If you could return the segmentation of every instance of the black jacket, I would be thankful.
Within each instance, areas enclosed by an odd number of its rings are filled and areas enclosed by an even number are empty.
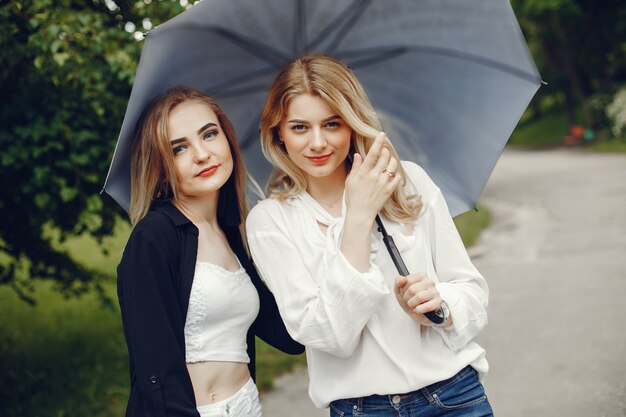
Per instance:
[[[126,417],[155,417],[188,416],[199,417],[190,378],[185,364],[185,351],[184,328],[197,257],[198,229],[169,201],[156,204],[142,220],[134,227],[124,251],[118,270],[118,293],[125,336],[129,352],[131,387],[129,400],[126,412]],[[277,348],[291,354],[303,353],[304,348],[289,336],[281,319],[273,296],[262,282],[244,248],[238,227],[225,227],[224,231],[232,249],[251,278],[260,298],[260,311],[247,336],[250,374],[255,378],[255,335]]]

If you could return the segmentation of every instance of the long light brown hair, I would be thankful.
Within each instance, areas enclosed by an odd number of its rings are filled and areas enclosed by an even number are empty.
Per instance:
[[[299,95],[308,94],[319,97],[348,124],[352,131],[350,149],[350,155],[358,152],[364,158],[371,147],[375,138],[382,129],[380,122],[361,84],[349,68],[339,61],[331,57],[323,55],[309,55],[297,59],[292,62],[278,74],[268,93],[261,118],[260,129],[262,152],[275,169],[266,187],[272,197],[282,199],[293,196],[307,188],[306,174],[291,160],[280,140],[279,130],[292,100]],[[397,187],[381,211],[386,217],[398,221],[413,221],[420,213],[422,206],[421,201],[417,195],[408,195],[404,190],[407,176],[399,163],[397,174],[402,176],[402,187]],[[388,140],[385,145],[399,162],[398,154]],[[346,159],[347,169],[351,167],[350,161]]]
[[[169,136],[169,115],[175,107],[184,102],[191,101],[206,104],[215,114],[228,142],[233,161],[233,173],[219,191],[217,211],[217,218],[221,227],[238,226],[243,236],[245,219],[249,209],[245,194],[246,173],[238,146],[234,128],[226,115],[214,99],[198,90],[188,87],[179,86],[171,89],[151,101],[144,111],[136,127],[131,158],[131,200],[129,214],[133,226],[145,216],[154,202],[162,200],[178,200],[178,182]]]

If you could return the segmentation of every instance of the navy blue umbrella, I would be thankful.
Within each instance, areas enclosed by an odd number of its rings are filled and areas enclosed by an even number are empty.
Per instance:
[[[206,92],[216,98],[234,123],[248,168],[260,183],[264,183],[271,169],[261,154],[258,133],[260,114],[268,88],[278,71],[295,58],[304,54],[316,52],[335,56],[352,68],[364,86],[383,124],[385,132],[396,147],[401,158],[412,160],[421,165],[441,188],[453,216],[474,207],[510,135],[541,81],[508,0],[205,0],[149,32],[146,37],[133,88],[115,152],[104,188],[124,209],[128,210],[130,199],[130,153],[133,129],[144,106],[155,96],[176,85],[188,85]]]

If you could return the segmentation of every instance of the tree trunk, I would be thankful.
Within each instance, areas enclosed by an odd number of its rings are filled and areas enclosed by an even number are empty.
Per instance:
[[[583,85],[579,72],[575,66],[574,55],[566,34],[558,18],[551,15],[547,18],[548,24],[548,28],[552,29],[553,34],[556,36],[558,57],[562,64],[562,69],[569,81],[571,92],[580,105],[586,127],[594,127],[594,122],[591,110],[588,104]]]
[[[597,0],[583,0],[581,7],[585,12],[585,25],[586,33],[589,37],[594,50],[596,61],[593,66],[593,75],[598,77],[600,83],[601,91],[607,94],[611,94],[613,87],[613,81],[611,76],[608,71],[609,66],[607,62],[607,50],[605,41],[601,31],[601,21],[598,8]]]

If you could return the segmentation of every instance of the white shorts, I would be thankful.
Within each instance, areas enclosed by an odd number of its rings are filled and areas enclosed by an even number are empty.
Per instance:
[[[251,377],[246,384],[234,395],[227,399],[206,405],[198,406],[197,409],[201,417],[262,417],[261,407],[259,399],[259,393],[254,382]]]

